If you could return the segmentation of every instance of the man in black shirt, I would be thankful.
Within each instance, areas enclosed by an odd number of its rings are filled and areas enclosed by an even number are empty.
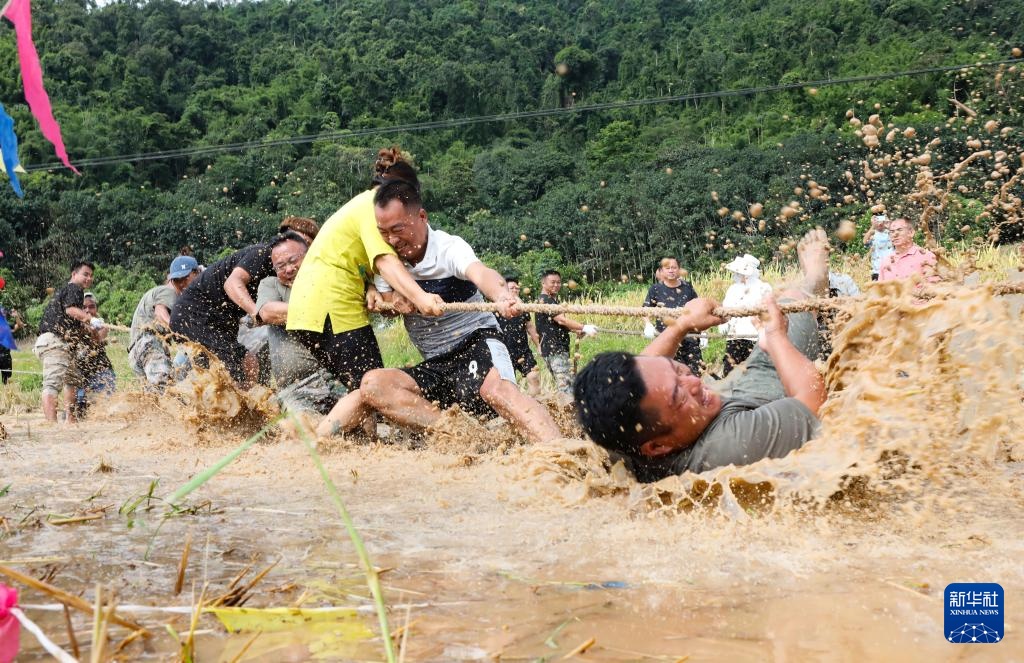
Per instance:
[[[84,342],[86,332],[83,322],[99,328],[103,326],[102,321],[89,315],[84,309],[84,290],[93,284],[93,264],[81,260],[73,265],[69,282],[57,289],[44,310],[39,327],[39,335],[34,347],[34,353],[41,361],[43,366],[42,407],[45,419],[50,422],[56,422],[57,396],[63,388],[65,405],[68,409],[74,401],[74,389],[64,382],[71,360],[79,344]],[[74,422],[74,415],[69,411],[69,422]]]
[[[571,395],[574,376],[570,357],[569,332],[574,332],[579,336],[596,336],[597,330],[594,325],[580,323],[564,314],[550,315],[537,313],[536,318],[536,329],[540,337],[540,350],[555,380],[557,391]],[[542,276],[541,284],[542,292],[537,302],[544,304],[559,304],[557,297],[562,285],[560,273],[556,270],[546,270]]]
[[[527,378],[527,393],[532,396],[536,396],[539,392],[540,386],[540,378],[537,364],[530,346],[530,342],[539,347],[539,336],[529,314],[521,314],[512,318],[496,317],[502,330],[506,346],[509,352],[515,370]],[[505,278],[507,290],[516,302],[520,302],[520,287],[517,276],[506,274]]]
[[[243,362],[246,352],[245,347],[238,342],[239,320],[246,314],[259,321],[255,299],[260,281],[275,274],[272,263],[270,243],[260,243],[242,249],[210,266],[180,295],[172,311],[170,325],[172,331],[200,344],[220,359],[235,380],[248,388]],[[287,241],[306,244],[302,235],[286,230]]]
[[[681,308],[688,302],[699,297],[690,283],[681,278],[679,263],[675,257],[667,257],[662,259],[659,270],[660,280],[651,285],[643,304],[646,307]],[[692,337],[686,337],[680,344],[675,356],[675,360],[688,366],[694,375],[700,375],[704,369],[699,341]],[[653,323],[650,319],[645,317],[645,336],[651,340],[667,328],[662,318],[656,318]]]

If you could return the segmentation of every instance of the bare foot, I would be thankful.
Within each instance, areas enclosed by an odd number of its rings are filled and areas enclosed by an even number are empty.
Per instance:
[[[288,416],[281,420],[280,427],[283,432],[287,435],[296,439],[303,440],[312,441],[317,439],[317,435],[316,426],[310,413],[304,412],[292,412]]]
[[[816,296],[826,296],[828,292],[829,253],[831,249],[826,233],[819,227],[806,233],[797,246],[798,259],[804,276],[803,290]]]
[[[377,418],[376,413],[370,413],[363,421],[360,427],[363,433],[371,443],[375,443],[378,441]]]

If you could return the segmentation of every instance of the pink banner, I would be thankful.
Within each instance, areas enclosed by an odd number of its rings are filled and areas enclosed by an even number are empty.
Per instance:
[[[15,660],[19,649],[20,631],[20,625],[9,609],[16,606],[18,596],[16,590],[0,583],[0,663],[10,663]]]
[[[76,173],[80,174],[78,170],[71,165],[63,143],[60,128],[53,116],[50,101],[44,88],[40,61],[32,37],[31,13],[29,0],[12,0],[2,14],[14,24],[25,96],[33,116],[37,119],[41,132],[54,146],[56,154],[65,165]]]

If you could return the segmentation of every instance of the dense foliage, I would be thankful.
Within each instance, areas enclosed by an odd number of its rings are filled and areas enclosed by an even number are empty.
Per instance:
[[[80,255],[154,281],[181,244],[192,244],[201,260],[264,237],[285,213],[324,218],[366,185],[373,149],[396,142],[417,159],[434,223],[459,233],[503,266],[536,270],[557,263],[589,281],[650,273],[655,257],[670,251],[695,270],[743,249],[767,258],[803,224],[838,221],[827,205],[810,206],[794,224],[736,222],[715,212],[720,205],[740,210],[763,200],[770,221],[806,172],[834,192],[844,187],[843,173],[865,150],[846,120],[846,109],[878,103],[888,119],[924,127],[942,123],[951,110],[950,96],[967,100],[981,84],[948,73],[592,112],[373,135],[374,128],[535,109],[567,109],[598,103],[856,76],[1007,57],[1024,38],[1021,3],[986,0],[739,0],[727,3],[680,0],[485,2],[441,0],[275,0],[230,3],[121,1],[99,7],[85,0],[34,0],[35,34],[48,87],[72,160],[331,133],[335,138],[238,151],[86,167],[81,178],[60,170],[24,175],[25,200],[0,190],[0,242],[10,274],[35,296],[66,279],[66,264]],[[55,161],[22,99],[12,28],[0,27],[0,99],[15,118],[26,167]],[[863,196],[843,213],[864,216]],[[1012,113],[993,101],[990,112]]]

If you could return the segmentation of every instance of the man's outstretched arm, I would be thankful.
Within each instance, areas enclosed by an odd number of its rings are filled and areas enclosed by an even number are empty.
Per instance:
[[[487,299],[499,305],[499,314],[507,318],[513,317],[516,312],[513,307],[515,303],[511,295],[506,288],[505,279],[495,270],[478,261],[470,264],[465,271],[467,279],[473,283]]]
[[[761,337],[757,343],[771,358],[786,395],[800,401],[816,416],[827,395],[823,378],[812,361],[796,348],[788,337],[788,321],[773,297],[768,295],[764,301],[767,312],[767,320],[761,330]]]
[[[714,315],[713,310],[719,306],[718,302],[709,298],[696,298],[686,303],[680,311],[679,317],[649,344],[640,355],[647,356],[657,356],[674,357],[681,343],[687,334],[701,332],[711,327],[724,323],[724,319]]]

